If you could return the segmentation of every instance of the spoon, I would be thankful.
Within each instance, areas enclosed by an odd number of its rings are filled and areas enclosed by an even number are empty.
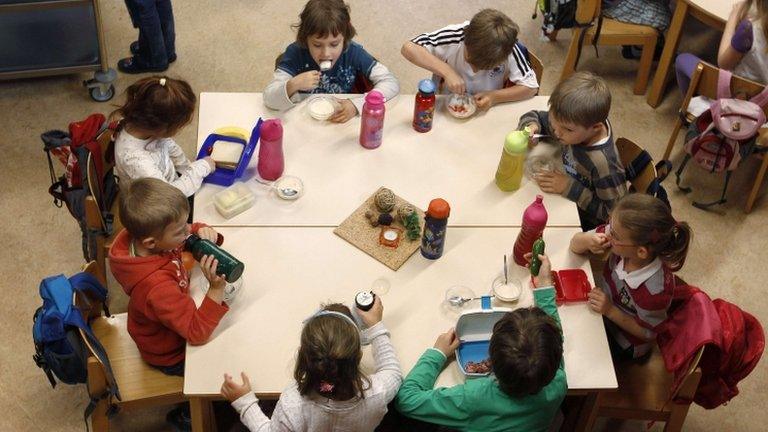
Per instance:
[[[453,306],[456,307],[460,307],[464,305],[466,303],[473,300],[481,299],[481,297],[466,298],[456,295],[448,298],[448,302]]]
[[[280,188],[275,187],[279,193],[283,196],[287,197],[291,197],[294,196],[299,193],[299,191],[290,187]]]

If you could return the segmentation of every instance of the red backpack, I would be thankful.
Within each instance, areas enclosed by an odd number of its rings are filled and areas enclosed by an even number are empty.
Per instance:
[[[83,254],[86,261],[95,259],[96,250],[94,241],[96,235],[109,235],[113,218],[110,209],[117,195],[118,187],[111,168],[114,163],[113,135],[118,123],[108,124],[104,115],[96,113],[89,116],[84,120],[70,123],[68,133],[60,130],[47,131],[41,135],[48,161],[51,183],[48,191],[54,197],[54,204],[58,207],[66,206],[70,213],[78,222],[81,229]],[[85,223],[85,200],[86,196],[94,196],[100,211],[100,215],[107,232],[90,232]],[[57,177],[52,160],[52,155],[62,163],[65,172]],[[88,167],[89,160],[93,163],[94,178],[89,178]]]
[[[729,302],[719,299],[712,301],[708,295],[699,289],[681,282],[676,285],[675,297],[667,320],[658,334],[657,341],[667,369],[675,375],[674,389],[681,385],[692,362],[701,347],[705,347],[698,365],[702,371],[702,376],[693,401],[706,409],[712,409],[726,403],[739,393],[737,384],[755,368],[762,355],[765,345],[765,339],[762,327],[755,317]]]
[[[726,202],[725,196],[732,171],[736,168],[742,157],[750,154],[754,147],[759,128],[767,121],[763,109],[768,102],[768,86],[760,93],[749,100],[732,99],[730,88],[732,73],[720,69],[718,79],[717,99],[711,102],[710,109],[701,114],[695,121],[691,123],[685,137],[685,157],[676,173],[676,185],[685,193],[691,192],[692,188],[680,186],[680,176],[687,163],[692,160],[699,166],[711,173],[726,173],[721,199],[708,203],[693,202],[699,209]]]

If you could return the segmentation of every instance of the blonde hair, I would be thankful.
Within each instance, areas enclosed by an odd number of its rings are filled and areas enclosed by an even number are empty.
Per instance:
[[[506,14],[494,9],[484,9],[474,15],[466,29],[464,41],[467,51],[467,62],[481,70],[490,70],[505,62],[508,57],[512,52],[517,41],[519,28]]]
[[[653,196],[642,193],[632,193],[620,199],[612,211],[611,218],[616,219],[627,231],[631,241],[638,246],[647,247],[653,258],[659,257],[673,272],[682,268],[685,262],[692,237],[692,230],[686,222],[679,222],[674,219],[670,209],[664,202]]]
[[[589,127],[597,123],[602,123],[607,119],[611,105],[611,94],[606,82],[600,77],[589,72],[577,72],[558,84],[549,99],[549,112],[559,121],[585,127]]]
[[[119,208],[121,222],[128,232],[134,239],[141,240],[154,236],[159,236],[168,225],[186,218],[189,213],[189,202],[183,193],[177,188],[164,181],[154,178],[142,178],[132,182],[128,190],[121,190]]]

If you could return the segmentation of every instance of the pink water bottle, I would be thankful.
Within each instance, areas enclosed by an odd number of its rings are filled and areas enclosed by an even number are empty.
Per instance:
[[[546,225],[548,217],[547,212],[543,204],[543,196],[537,195],[535,201],[525,209],[523,216],[522,226],[514,245],[513,254],[514,260],[518,265],[525,266],[526,262],[524,255],[532,250],[533,243],[541,236]]]
[[[276,180],[282,175],[284,168],[284,159],[282,145],[283,130],[279,119],[270,119],[264,121],[260,129],[260,143],[257,168],[259,176],[265,180]]]
[[[363,106],[361,118],[361,127],[359,141],[362,146],[368,149],[374,149],[380,146],[382,142],[382,135],[385,111],[384,98],[382,94],[375,90],[371,90],[365,97],[365,102]]]

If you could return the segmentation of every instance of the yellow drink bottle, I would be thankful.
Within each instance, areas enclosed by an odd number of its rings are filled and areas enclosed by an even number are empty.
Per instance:
[[[501,157],[495,177],[495,181],[500,190],[505,191],[516,191],[520,186],[524,168],[524,163],[526,155],[530,133],[526,130],[516,130],[511,132],[506,136]]]

